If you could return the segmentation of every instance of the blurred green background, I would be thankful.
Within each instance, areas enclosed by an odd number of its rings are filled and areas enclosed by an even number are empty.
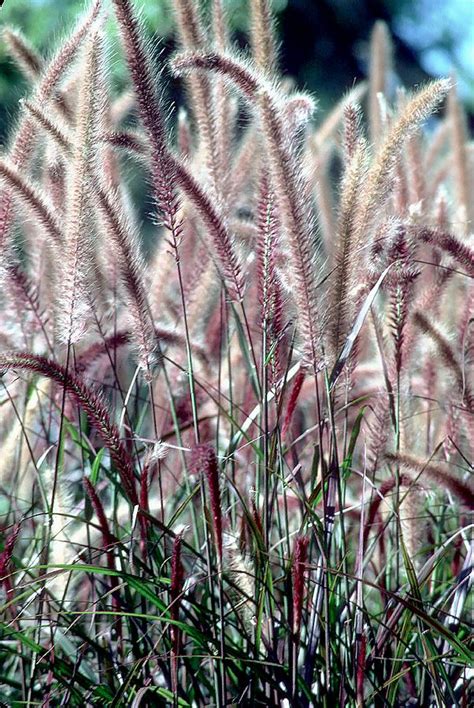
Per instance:
[[[460,91],[472,124],[474,113],[474,0],[274,0],[273,4],[278,18],[278,30],[281,43],[281,64],[284,72],[296,77],[299,86],[314,92],[322,113],[356,80],[365,77],[367,72],[368,41],[375,19],[383,19],[389,24],[394,38],[397,71],[401,81],[409,86],[435,76],[456,73]],[[0,22],[17,26],[44,55],[50,54],[76,16],[87,4],[82,0],[5,0],[0,12]],[[0,140],[4,139],[26,86],[7,55],[0,40]],[[161,38],[162,61],[175,49],[172,34],[173,29],[172,0],[136,0],[136,6],[141,7],[149,35]],[[237,44],[244,45],[251,0],[225,0]],[[115,62],[114,72],[119,83],[125,79],[119,62]],[[204,9],[209,3],[203,0]]]

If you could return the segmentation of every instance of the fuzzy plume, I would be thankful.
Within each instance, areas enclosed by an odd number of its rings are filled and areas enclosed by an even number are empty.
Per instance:
[[[281,223],[287,241],[290,258],[290,270],[294,287],[294,296],[297,306],[305,360],[316,367],[321,362],[321,335],[319,305],[319,295],[317,288],[315,261],[316,252],[313,219],[308,198],[309,190],[302,175],[297,173],[292,146],[288,146],[282,111],[282,98],[275,89],[257,70],[241,60],[230,55],[213,53],[207,54],[197,52],[174,57],[173,66],[175,73],[182,74],[195,70],[216,72],[228,78],[244,96],[259,117],[270,164],[270,178],[274,191],[278,194]]]
[[[0,162],[0,348],[25,350],[0,355],[0,513],[3,526],[21,518],[22,536],[12,564],[12,527],[3,531],[0,571],[9,619],[0,630],[5,701],[51,704],[154,703],[290,705],[381,701],[397,704],[411,696],[448,705],[465,699],[460,683],[467,661],[462,590],[472,561],[466,543],[473,494],[470,475],[474,435],[473,253],[468,203],[471,149],[459,100],[452,89],[445,113],[422,131],[421,124],[442,101],[451,83],[437,81],[410,95],[397,85],[387,28],[379,22],[373,32],[368,82],[357,85],[325,115],[315,113],[315,101],[279,72],[271,0],[253,0],[249,5],[249,49],[237,51],[226,0],[173,0],[177,53],[170,63],[187,90],[177,92],[178,110],[167,104],[159,64],[135,0],[109,0],[128,72],[118,71],[102,44],[104,0],[98,0],[48,62],[18,33],[4,36],[16,61],[32,83]],[[412,663],[425,623],[439,656]],[[446,619],[438,583],[428,582],[433,570],[456,599]],[[227,529],[239,529],[241,538],[227,542]],[[404,588],[403,559],[412,587]],[[367,111],[358,108],[368,87]],[[421,604],[412,569],[424,594]],[[436,503],[423,503],[437,489]]]
[[[6,536],[4,546],[2,551],[0,554],[0,586],[4,586],[8,599],[13,592],[12,576],[11,567],[11,562],[15,545],[18,539],[21,527],[21,524],[17,523],[13,528],[10,533]]]
[[[39,191],[38,187],[34,186],[26,176],[20,172],[14,164],[6,160],[0,160],[0,180],[10,189],[12,194],[18,199],[35,218],[35,223],[42,227],[45,231],[52,239],[54,243],[60,243],[63,239],[63,233],[59,220],[56,215],[46,196]]]
[[[80,46],[99,14],[101,4],[99,0],[95,0],[86,14],[81,20],[73,32],[62,45],[49,64],[35,90],[33,102],[41,105],[47,102],[54,94],[61,79],[75,57]],[[21,121],[9,151],[9,156],[14,166],[21,172],[27,165],[33,149],[36,135],[34,122],[28,117]],[[13,213],[11,201],[11,194],[7,191],[2,194],[0,209],[0,253],[5,243],[9,233],[13,218]]]
[[[43,68],[43,61],[41,56],[22,33],[17,29],[6,27],[3,30],[3,38],[10,54],[22,72],[30,81],[35,82],[38,78]]]
[[[177,622],[179,618],[179,610],[183,593],[184,571],[181,558],[182,540],[182,536],[178,533],[174,538],[171,561],[170,609],[170,614],[172,619]],[[172,668],[172,679],[173,691],[177,693],[178,683],[178,657],[180,653],[182,633],[180,628],[176,624],[172,624],[170,630],[171,635],[172,653],[171,660]]]
[[[218,192],[218,175],[220,171],[219,166],[223,158],[218,152],[216,121],[211,85],[205,76],[189,76],[187,81],[191,105],[198,136],[199,149],[202,162],[205,166],[207,174],[206,179],[210,180],[214,193]],[[188,50],[204,50],[207,44],[207,40],[201,20],[198,4],[190,0],[176,0],[174,7],[179,35],[182,47]]]
[[[458,500],[466,505],[471,510],[474,506],[474,494],[473,485],[457,478],[443,466],[429,462],[426,463],[422,460],[407,454],[390,454],[386,453],[386,459],[392,463],[399,465],[412,474],[416,474],[422,481],[426,477],[433,485],[447,488]]]
[[[331,298],[333,311],[331,321],[331,350],[334,357],[338,355],[354,318],[354,311],[351,305],[352,292],[357,282],[358,274],[353,256],[356,236],[356,228],[355,217],[360,197],[361,189],[365,179],[367,170],[367,151],[365,143],[352,134],[358,132],[355,123],[357,113],[356,109],[349,107],[346,120],[346,167],[342,183],[337,231],[337,245],[332,279]]]
[[[222,511],[219,478],[219,470],[217,458],[214,448],[207,444],[202,444],[194,447],[192,451],[192,467],[196,473],[203,475],[206,479],[210,496],[214,535],[214,540],[218,558],[219,566],[222,567],[223,541]]]
[[[156,342],[155,332],[143,284],[144,280],[144,266],[141,258],[136,234],[131,225],[127,221],[118,192],[100,188],[97,193],[98,206],[111,243],[115,252],[115,256],[121,275],[121,280],[126,302],[130,315],[132,336],[138,351],[138,359],[146,377],[151,377],[151,368],[155,360],[154,353]]]
[[[90,232],[92,226],[91,203],[90,168],[95,156],[94,144],[101,132],[97,122],[101,110],[99,84],[102,68],[103,41],[100,33],[93,33],[85,48],[79,94],[80,98],[77,113],[78,120],[75,132],[69,178],[68,201],[66,208],[66,228],[63,249],[64,269],[60,292],[57,296],[56,328],[58,338],[62,343],[71,344],[76,343],[82,337],[87,326],[87,316],[89,310],[87,272],[91,247]]]
[[[102,402],[95,392],[87,387],[77,376],[73,375],[58,364],[43,357],[25,353],[15,353],[10,355],[6,354],[0,356],[0,371],[4,372],[13,369],[17,369],[35,372],[48,378],[65,387],[66,390],[84,410],[108,447],[112,458],[120,474],[125,493],[135,506],[138,502],[138,498],[136,492],[133,468],[133,464],[128,453],[120,439],[120,435],[116,426],[111,422],[109,414]]]
[[[452,346],[446,337],[426,315],[418,310],[414,314],[414,323],[430,338],[443,362],[454,377],[460,396],[462,397],[469,411],[474,412],[474,393],[471,389],[468,381],[466,381],[463,371],[457,356]]]
[[[162,113],[159,99],[155,88],[156,80],[142,36],[140,24],[132,9],[130,0],[113,0],[113,3],[126,56],[127,63],[137,100],[141,120],[151,146],[151,176],[158,213],[175,240],[179,238],[180,225],[177,219],[178,203],[175,188],[175,167],[168,150],[165,121]]]
[[[235,250],[234,241],[228,227],[225,219],[219,209],[212,200],[211,195],[203,189],[183,163],[174,160],[176,180],[184,194],[193,204],[207,229],[211,243],[217,258],[217,266],[221,274],[223,281],[227,284],[230,294],[240,302],[243,298],[243,280],[239,258]]]
[[[293,632],[297,637],[300,631],[303,605],[304,599],[305,567],[307,560],[309,538],[302,536],[297,536],[295,543],[294,552],[292,562],[293,596]]]
[[[251,41],[252,53],[256,66],[262,71],[264,71],[271,75],[276,65],[276,46],[272,15],[269,0],[255,0],[251,4]]]
[[[258,210],[258,223],[259,237],[258,248],[259,292],[261,307],[261,321],[265,344],[264,356],[266,361],[271,356],[271,371],[270,381],[273,386],[281,375],[281,361],[279,343],[282,333],[282,320],[283,298],[281,290],[281,284],[277,273],[276,262],[279,246],[278,239],[279,224],[275,196],[269,189],[268,180],[265,175],[262,180],[260,200]]]
[[[472,204],[473,182],[467,152],[467,140],[468,134],[464,110],[458,98],[456,85],[452,84],[448,97],[448,117],[453,154],[453,162],[452,169],[455,182],[457,199],[461,211],[459,217],[462,223],[461,229],[462,235],[466,236],[472,226],[473,211]]]
[[[23,100],[21,103],[22,106],[48,135],[51,137],[61,150],[67,153],[72,152],[74,140],[68,125],[65,123],[60,115],[54,115],[54,112],[49,107],[47,111],[41,106],[28,100]]]
[[[418,91],[412,98],[408,100],[398,116],[394,121],[376,153],[365,182],[364,196],[359,205],[357,217],[357,240],[359,245],[363,245],[367,235],[373,225],[375,216],[379,211],[389,195],[393,184],[393,177],[395,168],[400,158],[401,151],[408,137],[414,133],[420,125],[438,106],[445,97],[451,85],[450,80],[443,79],[431,83]]]

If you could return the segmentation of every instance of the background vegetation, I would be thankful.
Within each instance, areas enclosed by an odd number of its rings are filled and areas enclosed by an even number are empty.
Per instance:
[[[277,18],[278,37],[281,44],[281,64],[284,71],[317,96],[320,110],[324,112],[356,81],[368,75],[369,35],[376,20],[384,20],[390,28],[397,54],[397,71],[402,83],[410,85],[455,72],[460,85],[460,94],[467,108],[470,121],[474,119],[474,9],[470,0],[439,0],[433,3],[426,0],[382,0],[375,2],[344,0],[273,0],[272,7]],[[2,20],[10,25],[20,27],[38,49],[48,54],[61,34],[82,9],[83,0],[67,0],[59,3],[54,0],[6,0],[0,11]],[[17,111],[17,102],[26,89],[23,77],[9,58],[5,48],[0,45],[0,139],[5,138],[7,126]],[[139,4],[148,35],[156,41],[159,37],[165,58],[174,48],[172,10],[172,0],[141,0]],[[243,45],[249,22],[248,0],[226,0],[226,8],[235,41]]]

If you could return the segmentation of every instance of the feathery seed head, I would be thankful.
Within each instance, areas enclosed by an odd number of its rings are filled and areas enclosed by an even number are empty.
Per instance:
[[[209,491],[214,528],[214,539],[217,551],[219,563],[222,564],[223,546],[223,536],[222,511],[220,489],[218,460],[214,448],[208,444],[200,444],[193,448],[191,454],[191,465],[196,474],[203,475],[206,479]]]
[[[305,568],[309,543],[309,539],[304,536],[297,536],[295,542],[292,563],[293,597],[293,631],[295,636],[299,635],[300,630],[304,597]]]

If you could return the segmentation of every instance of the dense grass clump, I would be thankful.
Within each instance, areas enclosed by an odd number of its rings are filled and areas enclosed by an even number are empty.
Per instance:
[[[133,0],[96,0],[50,59],[40,56],[18,30],[4,29],[4,40],[32,85],[0,160],[0,441],[0,681],[3,701],[12,706],[208,706],[455,706],[468,704],[471,607],[474,407],[474,261],[469,153],[464,117],[452,80],[437,80],[410,93],[394,85],[389,36],[383,23],[374,27],[369,81],[353,89],[323,122],[313,118],[314,100],[280,76],[269,0],[250,0],[251,29],[247,51],[237,52],[228,31],[223,1],[172,0],[179,49],[167,69],[184,86],[187,106],[171,112],[163,96],[163,75],[145,39]],[[114,20],[130,78],[130,89],[116,96],[106,23]],[[148,197],[138,195],[131,178],[146,180]],[[142,225],[143,204],[153,218]]]

